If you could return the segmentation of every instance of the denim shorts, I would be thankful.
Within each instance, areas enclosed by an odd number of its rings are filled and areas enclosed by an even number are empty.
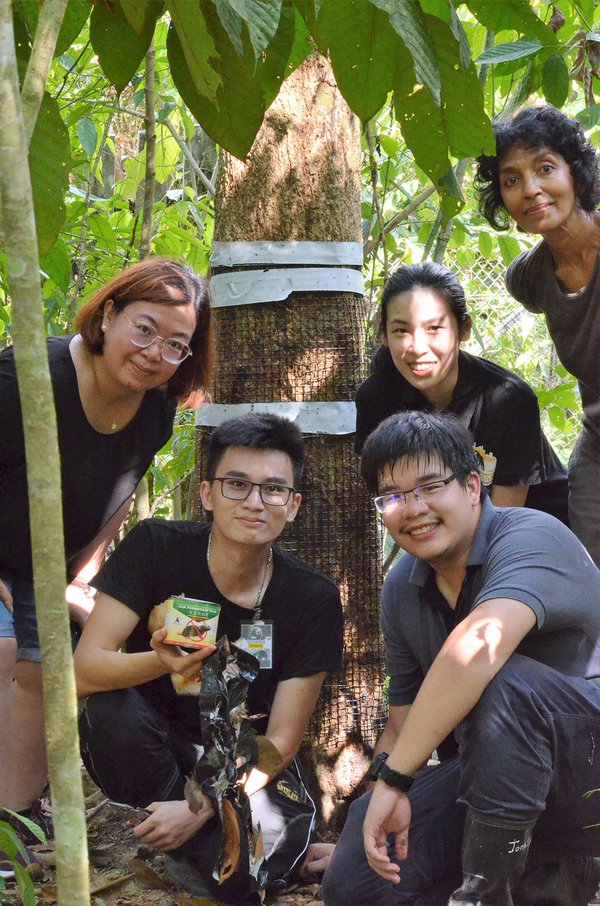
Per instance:
[[[13,594],[13,613],[9,612],[4,603],[0,601],[0,637],[9,638],[17,638],[17,660],[23,660],[41,662],[41,654],[37,626],[33,585],[32,580],[23,580],[14,578],[5,574],[0,574],[0,578]]]

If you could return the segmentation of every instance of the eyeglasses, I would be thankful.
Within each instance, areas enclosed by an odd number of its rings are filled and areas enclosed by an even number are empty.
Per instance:
[[[124,310],[121,312],[130,326],[129,340],[135,345],[140,348],[148,348],[158,340],[162,341],[161,355],[164,360],[171,364],[179,364],[192,354],[190,347],[185,343],[175,338],[165,338],[160,336],[154,327],[144,322],[140,321],[134,323],[128,318]]]
[[[374,501],[377,511],[383,514],[406,506],[408,494],[412,494],[417,502],[421,500],[426,502],[446,487],[449,483],[458,478],[461,473],[456,473],[444,479],[442,479],[402,492],[397,491],[375,497]]]
[[[296,489],[283,485],[268,483],[256,483],[245,479],[229,477],[216,477],[212,480],[220,482],[222,494],[225,498],[233,500],[246,500],[251,494],[253,487],[259,488],[260,497],[264,504],[276,506],[285,506]]]

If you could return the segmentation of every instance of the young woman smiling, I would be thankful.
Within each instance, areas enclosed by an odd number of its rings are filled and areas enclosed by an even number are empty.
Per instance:
[[[496,229],[505,229],[514,220],[522,231],[541,235],[542,239],[535,247],[519,255],[509,266],[506,280],[509,291],[527,310],[543,313],[560,361],[578,379],[583,410],[583,426],[569,462],[569,515],[571,527],[586,547],[596,564],[600,566],[600,304],[600,176],[595,150],[585,137],[581,124],[551,106],[523,108],[512,120],[495,124],[496,155],[480,157],[477,178],[482,213]]]
[[[78,334],[48,338],[49,363],[57,411],[68,585],[67,596],[73,619],[83,624],[91,606],[87,581],[94,575],[129,508],[132,495],[156,453],[171,436],[177,401],[195,397],[197,403],[210,380],[212,357],[211,312],[207,281],[184,265],[161,259],[150,259],[126,269],[95,294],[78,313]],[[41,662],[33,591],[26,466],[21,410],[13,352],[10,347],[0,352],[0,500],[0,724],[3,728],[0,750],[0,804],[27,813],[41,792],[46,778],[41,687]]]
[[[433,262],[401,267],[387,280],[382,293],[380,324],[381,346],[375,354],[371,375],[358,389],[356,396],[357,417],[356,448],[359,453],[367,436],[388,416],[398,411],[423,410],[454,413],[471,432],[480,459],[482,480],[490,492],[493,504],[500,506],[526,506],[548,512],[567,522],[567,485],[566,472],[542,431],[537,400],[533,390],[520,378],[496,364],[462,351],[459,346],[470,337],[471,325],[464,292],[454,272]]]

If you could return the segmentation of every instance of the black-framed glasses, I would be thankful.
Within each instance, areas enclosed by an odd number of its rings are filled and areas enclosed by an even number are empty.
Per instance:
[[[246,500],[251,494],[253,487],[259,488],[259,494],[264,504],[276,506],[283,506],[288,503],[291,495],[295,492],[295,488],[270,482],[262,483],[253,482],[245,479],[232,477],[216,477],[212,480],[221,482],[221,490],[224,497],[233,500]]]
[[[171,364],[179,364],[192,354],[190,347],[184,342],[176,338],[167,338],[161,337],[153,326],[142,321],[132,322],[123,310],[122,314],[130,325],[129,340],[135,345],[140,348],[147,348],[158,340],[162,341],[161,355],[164,360]]]
[[[388,493],[375,497],[374,501],[377,511],[382,514],[405,507],[407,504],[407,499],[408,495],[412,494],[417,502],[420,500],[427,501],[441,491],[451,482],[458,478],[462,473],[455,473],[444,479],[437,480],[408,490],[403,492],[397,491]]]

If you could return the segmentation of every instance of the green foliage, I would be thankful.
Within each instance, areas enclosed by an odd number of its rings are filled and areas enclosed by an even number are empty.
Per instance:
[[[380,111],[393,87],[397,61],[411,73],[410,88],[414,86],[414,73],[410,56],[396,32],[390,28],[389,16],[367,0],[330,0],[322,9],[318,19],[316,36],[322,49],[329,51],[338,86],[349,104],[363,122],[367,122]]]
[[[65,215],[64,196],[68,186],[71,161],[69,137],[56,100],[46,93],[43,100],[31,141],[29,159],[40,254],[45,254],[51,247],[63,224]]]
[[[138,34],[130,24],[124,13],[121,5],[106,6],[102,4],[94,5],[90,21],[90,38],[102,68],[119,94],[126,87],[136,72],[150,44],[153,32],[153,25],[142,34]]]
[[[49,333],[71,332],[78,307],[96,288],[137,257],[146,150],[139,144],[144,112],[144,55],[153,36],[156,54],[157,188],[152,220],[151,253],[176,257],[204,273],[208,266],[213,224],[213,200],[182,155],[181,144],[196,157],[208,179],[215,164],[214,141],[241,157],[246,156],[267,109],[285,77],[317,46],[329,55],[341,92],[363,123],[371,122],[377,183],[371,184],[371,162],[364,159],[362,204],[368,290],[375,320],[375,299],[387,274],[399,265],[433,255],[441,227],[454,216],[445,260],[457,269],[469,293],[474,319],[472,349],[523,375],[537,390],[547,428],[565,460],[577,430],[580,404],[575,383],[557,364],[542,320],[526,314],[500,288],[482,295],[479,278],[491,267],[501,272],[530,240],[519,234],[495,234],[475,211],[469,173],[464,189],[456,175],[457,162],[492,148],[490,118],[532,98],[564,105],[590,130],[600,122],[600,109],[591,93],[584,102],[576,91],[585,69],[598,95],[585,38],[594,29],[595,0],[560,5],[567,20],[556,35],[548,25],[553,5],[541,0],[288,0],[128,0],[91,6],[87,0],[70,0],[30,152],[40,248],[46,326]],[[174,439],[157,458],[150,477],[158,515],[173,513],[169,489],[178,484],[185,516],[193,458],[193,418],[190,412],[179,414]],[[24,75],[37,22],[38,3],[14,4],[20,73]],[[11,314],[5,291],[5,260],[0,256],[0,332],[11,332]],[[421,194],[425,200],[391,230],[387,226]],[[198,157],[197,142],[207,147],[207,162]]]
[[[16,830],[8,822],[0,820],[0,849],[12,864],[18,889],[23,906],[36,906],[37,899],[32,878],[24,866],[29,862],[27,851]],[[37,824],[10,809],[3,809],[26,826],[41,843],[46,842],[45,834]],[[0,903],[14,903],[13,893],[7,893],[4,879],[0,877]]]
[[[208,29],[200,7],[190,23],[186,14],[186,0],[170,0],[169,5],[171,20],[173,53],[177,54],[177,65],[174,70],[182,73],[182,77],[190,82],[190,93],[193,89],[194,95],[205,97],[209,103],[217,103],[217,91],[223,80],[210,64],[210,59],[217,60],[219,55]],[[169,60],[173,68],[173,61],[170,50]],[[176,85],[178,79],[173,75]]]
[[[273,39],[277,31],[281,14],[282,0],[214,0],[222,23],[239,54],[243,55],[243,43],[241,37],[243,23],[246,23],[257,63],[262,53]]]
[[[570,80],[569,71],[563,57],[559,54],[554,54],[544,62],[542,74],[542,87],[545,99],[548,103],[560,108],[563,106],[567,99],[570,85]]]

